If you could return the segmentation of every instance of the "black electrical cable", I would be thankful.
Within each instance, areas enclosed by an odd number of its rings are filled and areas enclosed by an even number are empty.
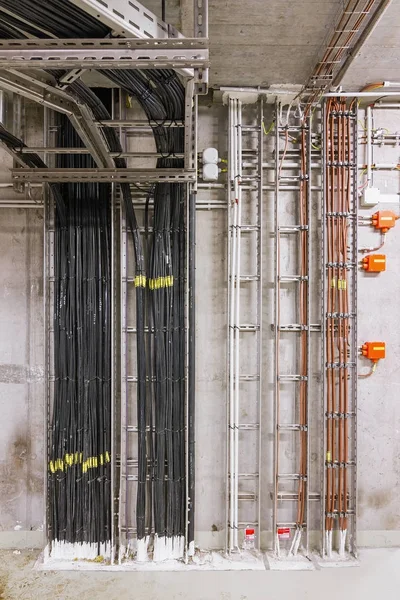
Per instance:
[[[54,401],[49,485],[52,491],[52,517],[50,530],[52,542],[89,543],[100,554],[102,550],[110,552],[111,530],[111,330],[111,309],[110,184],[67,183],[60,186],[64,207],[63,211],[56,210],[55,235],[54,367]],[[59,116],[57,143],[62,147],[83,146],[67,118]],[[92,158],[86,155],[60,155],[57,160],[57,167],[93,167]]]
[[[154,515],[155,532],[160,537],[184,536],[186,519],[185,394],[186,339],[185,334],[185,283],[186,263],[185,186],[178,184],[155,184],[154,189],[154,221],[153,234],[147,236],[148,257],[146,262],[128,183],[121,186],[128,226],[133,236],[136,261],[136,298],[138,385],[137,403],[138,419],[138,452],[137,537],[141,540],[151,529],[152,515]],[[152,126],[157,150],[162,156],[157,162],[158,168],[183,167],[183,161],[174,156],[184,150],[183,128],[163,126],[167,122],[183,121],[184,117],[184,89],[174,71],[110,71],[103,73],[139,101]],[[11,37],[18,35],[18,15],[36,30],[37,38],[45,31],[58,37],[103,37],[112,33],[109,29],[73,5],[59,0],[49,0],[44,8],[36,1],[22,0],[18,3],[16,23],[4,15],[4,32]],[[96,524],[96,502],[104,503],[103,487],[88,497],[79,486],[68,493],[83,505],[90,518],[90,532],[85,531],[85,537],[99,536],[104,523]],[[109,119],[109,113],[95,93],[80,81],[75,81],[68,89],[89,106],[98,121]],[[83,419],[75,410],[71,421],[77,432],[77,443],[82,443],[84,431],[98,432],[97,422],[102,428],[102,416],[89,401]],[[78,218],[83,218],[82,208],[88,197],[102,194],[95,184],[66,184],[67,198],[74,197],[79,204]],[[70,324],[81,317],[82,307],[93,303],[94,293],[92,286],[71,305],[69,314]],[[70,355],[71,349],[63,337],[60,341],[60,369],[84,367]],[[193,466],[189,479],[191,509],[188,541],[192,542],[194,487],[194,445],[189,441],[189,467]],[[58,185],[54,186],[59,223],[69,223],[69,209],[61,199]],[[102,127],[110,151],[121,152],[122,148],[114,129]],[[54,522],[66,522],[68,507],[54,505]],[[86,158],[65,155],[63,166],[84,166]],[[91,330],[89,337],[78,337],[76,356],[81,356],[88,340],[98,339]],[[59,255],[64,256],[73,240],[61,235]],[[63,394],[74,399],[76,394],[68,379],[62,383]],[[88,450],[98,445],[98,434],[90,438]],[[95,245],[93,239],[87,249],[88,258],[94,256]],[[35,155],[26,155],[32,166],[40,166]],[[63,127],[67,145],[74,145],[69,132]],[[114,158],[116,167],[127,167],[124,159]],[[86,528],[82,514],[77,517],[82,532]],[[148,271],[150,277],[147,289],[141,285]],[[10,8],[10,0],[0,0],[0,7]],[[146,321],[152,333],[146,341],[145,328]],[[189,410],[194,412],[194,399],[189,400]],[[54,77],[59,78],[64,72],[52,71]],[[61,489],[67,485],[59,473]],[[90,362],[83,368],[91,370],[95,366]],[[190,429],[191,418],[189,413],[189,440],[193,433]],[[80,247],[86,242],[78,235]],[[78,263],[77,268],[81,274],[83,267]],[[94,269],[92,262],[84,268]]]

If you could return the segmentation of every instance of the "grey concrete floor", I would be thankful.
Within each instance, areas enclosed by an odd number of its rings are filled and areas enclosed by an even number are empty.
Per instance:
[[[277,571],[205,572],[70,572],[38,571],[33,568],[38,554],[34,551],[25,551],[16,556],[10,551],[0,551],[0,598],[8,600],[76,600],[118,599],[153,600],[160,598],[164,600],[285,600],[291,598],[298,600],[378,600],[383,597],[387,600],[398,600],[400,596],[400,549],[375,549],[360,551],[360,567],[337,569],[333,568],[316,571],[288,572]]]

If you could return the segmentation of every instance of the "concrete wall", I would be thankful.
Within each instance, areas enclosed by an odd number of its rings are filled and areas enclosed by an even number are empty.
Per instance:
[[[44,512],[43,493],[44,404],[45,394],[43,379],[43,283],[42,278],[43,216],[40,210],[1,209],[0,216],[0,271],[2,278],[0,298],[1,337],[0,342],[0,405],[4,425],[0,433],[0,531],[0,544],[41,543],[41,526]],[[400,415],[398,402],[400,338],[397,306],[399,296],[400,242],[399,231],[389,232],[387,244],[388,271],[376,277],[359,276],[359,342],[376,339],[387,341],[388,357],[379,367],[373,378],[360,382],[358,404],[359,544],[364,545],[391,545],[400,543],[400,521],[398,497],[400,493],[399,430]],[[227,217],[225,208],[208,209],[204,207],[197,214],[197,372],[196,455],[197,465],[196,538],[201,547],[223,547],[225,539],[226,435],[227,239]],[[272,222],[273,196],[266,192],[264,200],[264,228],[263,257],[264,297],[263,320],[264,384],[262,466],[262,520],[263,542],[268,541],[271,527],[272,441],[272,333],[270,327],[273,319]],[[227,143],[226,107],[206,104],[204,100],[200,109],[199,150],[213,144],[225,155]],[[312,413],[313,425],[311,491],[319,491],[321,456],[320,434],[321,400],[318,394],[319,342],[317,333],[313,343],[314,392]],[[400,130],[398,112],[380,112],[381,125],[391,130]],[[250,389],[242,393],[242,415],[250,420],[256,408]],[[225,191],[201,189],[198,195],[200,201],[225,201]],[[315,276],[315,301],[312,322],[319,321],[318,254],[312,270]],[[398,191],[398,172],[380,180],[381,189]],[[376,242],[379,235],[363,227],[359,233],[360,246]],[[287,196],[283,208],[288,223],[295,222],[293,207],[294,197]],[[316,193],[313,199],[316,249],[318,245],[319,197]],[[241,459],[253,460],[254,441],[243,441]],[[289,439],[285,453],[288,466],[295,463],[295,446]],[[321,508],[317,501],[312,508],[312,527],[318,529]],[[398,151],[393,147],[382,160],[375,156],[374,160],[398,161]],[[285,347],[285,363],[289,371],[294,354],[288,343]],[[289,262],[289,249],[283,249],[283,260],[288,271],[296,267]],[[265,138],[265,160],[271,160],[271,139]],[[31,120],[32,128],[40,128],[39,114],[34,112]],[[294,319],[289,303],[284,303],[288,323]],[[15,537],[20,532],[36,531],[35,535]],[[9,189],[3,189],[0,195],[16,197]],[[289,388],[283,397],[288,403],[292,397]],[[6,163],[0,174],[1,181],[6,177]],[[271,123],[271,111],[266,113],[266,124]],[[254,111],[250,107],[245,117],[251,119]]]
[[[379,366],[373,377],[359,382],[358,402],[359,528],[363,531],[369,531],[378,545],[391,538],[391,530],[396,530],[396,539],[399,544],[400,526],[400,505],[398,500],[400,493],[400,410],[399,401],[400,372],[398,367],[400,358],[400,329],[398,303],[400,298],[400,230],[397,223],[396,228],[387,234],[385,246],[379,252],[387,254],[387,271],[377,276],[360,273],[358,291],[358,335],[360,344],[369,340],[385,341],[387,346],[387,358]],[[388,171],[374,172],[373,185],[379,188],[382,194],[399,194],[399,171]],[[392,132],[400,131],[400,111],[388,110],[374,110],[373,129],[383,127]],[[399,163],[398,146],[389,147],[373,146],[373,163]],[[369,227],[359,227],[359,247],[379,245],[379,234]],[[360,214],[367,215],[380,210],[391,210],[399,215],[399,204],[387,204],[383,202],[376,207],[369,209],[360,209]],[[364,146],[359,152],[359,162],[366,161]],[[360,360],[360,367],[364,372],[368,370],[367,360]],[[361,186],[365,180],[365,174],[360,181]]]
[[[2,423],[0,438],[0,487],[1,491],[0,514],[0,532],[41,530],[44,514],[43,490],[44,476],[44,406],[45,398],[44,375],[43,294],[43,254],[42,250],[43,215],[41,210],[0,208],[1,227],[0,240],[0,263],[1,281],[0,304],[0,408]]]

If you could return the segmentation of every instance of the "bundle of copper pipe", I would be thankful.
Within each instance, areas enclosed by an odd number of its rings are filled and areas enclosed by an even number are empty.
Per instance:
[[[349,304],[347,271],[349,235],[349,215],[351,206],[353,146],[354,140],[352,135],[350,114],[355,101],[348,107],[343,99],[331,99],[327,102],[325,127],[327,141],[325,150],[326,176],[326,207],[327,271],[327,311],[328,315],[326,323],[326,382],[327,386],[326,453],[326,512],[325,527],[327,532],[332,532],[334,525],[334,515],[339,515],[339,529],[344,537],[347,530],[348,492],[347,464],[349,457],[348,438],[349,376],[348,366],[350,325],[349,320]]]

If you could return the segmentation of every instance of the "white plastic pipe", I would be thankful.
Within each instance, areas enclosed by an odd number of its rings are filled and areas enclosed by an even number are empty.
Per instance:
[[[396,87],[400,88],[400,82],[383,81],[383,86],[384,88],[389,87]]]
[[[369,105],[366,110],[366,133],[367,141],[366,139],[367,145],[367,187],[371,187],[372,179],[372,113],[371,108]]]
[[[385,108],[392,109],[400,109],[400,103],[387,103],[382,101],[378,101],[380,102],[374,103],[374,108],[385,109]]]
[[[230,172],[230,186],[229,200],[230,204],[229,209],[232,215],[231,224],[232,228],[230,233],[231,237],[231,241],[230,248],[231,252],[230,261],[230,311],[229,320],[230,324],[229,335],[229,370],[230,374],[229,409],[229,458],[230,470],[229,493],[229,522],[230,526],[229,537],[229,549],[233,551],[233,542],[234,506],[234,482],[235,478],[234,459],[234,394],[235,384],[234,361],[234,342],[235,286],[236,250],[237,214],[237,204],[235,201],[235,190],[232,191],[232,184],[235,180],[235,155],[234,151],[235,129],[234,100],[229,99],[229,112],[230,162],[229,166]]]
[[[382,91],[383,87],[374,91],[368,92],[328,92],[322,95],[325,97],[331,97],[352,98],[366,98],[386,96],[395,96],[400,97],[400,91]]]

